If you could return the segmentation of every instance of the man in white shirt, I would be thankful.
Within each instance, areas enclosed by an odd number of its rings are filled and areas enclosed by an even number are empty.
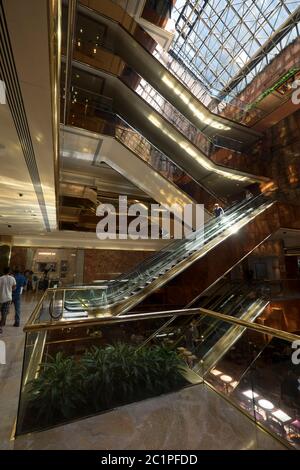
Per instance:
[[[12,300],[12,292],[16,286],[16,282],[14,277],[9,274],[11,268],[4,268],[4,274],[0,278],[0,298],[1,312],[0,329],[0,333],[2,333],[2,328],[6,323],[6,318],[9,310],[9,306]]]

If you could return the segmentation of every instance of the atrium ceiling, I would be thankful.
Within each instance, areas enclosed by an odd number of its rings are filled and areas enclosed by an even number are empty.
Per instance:
[[[187,63],[191,78],[198,79],[204,86],[204,93],[208,92],[213,97],[230,99],[238,95],[272,60],[278,54],[289,44],[299,36],[299,30],[300,8],[299,1],[280,0],[177,0],[173,9],[171,19],[175,24],[175,36],[169,53],[186,68]]]

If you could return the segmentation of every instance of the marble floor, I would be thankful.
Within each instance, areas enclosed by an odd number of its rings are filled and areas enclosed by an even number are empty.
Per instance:
[[[17,412],[19,392],[24,346],[25,335],[23,331],[23,327],[33,310],[39,298],[39,294],[24,293],[22,298],[21,325],[19,328],[13,327],[14,319],[14,309],[11,305],[10,312],[7,318],[7,323],[0,335],[0,340],[4,340],[6,347],[6,365],[0,364],[0,449],[14,449],[14,441],[10,440],[14,426]]]
[[[97,449],[101,450],[120,449],[142,449],[146,450],[157,449],[185,450],[218,449],[270,449],[285,450],[283,446],[266,433],[256,427],[254,423],[205,385],[201,384],[190,387],[177,392],[125,406],[106,413],[42,432],[20,436],[14,440],[11,438],[17,411],[24,342],[25,337],[22,328],[13,328],[13,307],[1,338],[5,341],[7,349],[6,365],[0,365],[0,449]],[[23,300],[22,325],[26,322],[38,299],[25,293]]]
[[[14,449],[39,450],[69,450],[73,449],[90,450],[211,450],[285,450],[283,446],[266,433],[261,430],[251,421],[205,385],[200,384],[184,389],[179,392],[166,395],[125,406],[103,414],[38,433],[34,433],[18,437],[14,444]]]

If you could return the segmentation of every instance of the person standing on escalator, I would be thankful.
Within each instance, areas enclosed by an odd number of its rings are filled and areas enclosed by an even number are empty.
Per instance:
[[[252,193],[248,188],[245,192],[245,200],[248,201],[254,197]]]
[[[217,218],[221,219],[224,214],[224,211],[222,207],[217,203],[215,203],[213,211],[216,218]]]

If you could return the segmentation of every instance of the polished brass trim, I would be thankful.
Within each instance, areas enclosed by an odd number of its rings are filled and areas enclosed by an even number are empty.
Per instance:
[[[47,292],[58,292],[75,291],[88,290],[92,289],[99,290],[103,289],[107,287],[106,285],[91,285],[87,286],[69,287],[64,288],[64,287],[53,288],[49,288],[48,287]]]
[[[26,331],[27,326],[32,325],[33,325],[39,313],[43,302],[48,294],[48,291],[45,291],[42,295],[34,309],[27,322],[24,328],[24,331]]]
[[[205,251],[200,250],[178,264],[172,269],[154,281],[138,293],[128,299],[120,302],[115,306],[111,305],[106,308],[88,308],[91,318],[78,320],[68,320],[62,319],[55,326],[53,322],[34,325],[32,325],[36,316],[38,315],[38,311],[35,308],[35,316],[33,313],[24,329],[28,330],[31,328],[40,329],[48,328],[50,324],[52,328],[70,325],[74,327],[78,325],[87,324],[97,324],[101,319],[122,314],[129,309],[141,301],[149,294],[181,272],[198,259],[202,258],[205,254],[216,246],[216,243],[211,244],[214,240],[212,242],[207,244]],[[258,215],[265,211],[269,211],[276,202],[277,201],[271,201],[271,202],[264,204],[256,210],[254,212],[249,219],[243,222],[240,228],[246,225]],[[57,289],[49,289],[48,292],[61,291],[65,292],[70,291],[84,291],[92,288],[84,286],[84,287],[65,289],[61,288]],[[229,237],[231,233],[229,227],[227,235],[224,239],[223,235],[218,236],[218,243],[222,243],[225,239]],[[103,289],[103,286],[92,286],[93,290],[98,290]],[[182,310],[180,311],[182,315]]]
[[[60,123],[60,78],[61,56],[61,0],[49,0],[48,7],[49,41],[50,76],[51,86],[51,97],[52,119],[53,152],[54,162],[55,195],[56,203],[56,214],[57,224],[58,226],[59,214],[59,178],[60,158],[59,145]]]
[[[83,326],[111,324],[125,322],[129,321],[144,320],[159,318],[178,316],[201,315],[207,315],[222,321],[241,326],[261,333],[270,335],[291,342],[299,340],[300,336],[272,328],[267,326],[256,324],[227,315],[219,313],[203,308],[195,308],[189,309],[164,311],[126,315],[120,315],[115,317],[107,316],[84,319],[72,320],[62,320],[51,323],[48,322],[36,324],[30,324],[30,322],[24,327],[24,331],[28,331],[50,329],[48,330],[59,329],[67,327],[83,327]],[[38,307],[37,306],[34,312],[34,314]]]
[[[287,332],[263,325],[248,322],[248,321],[229,316],[230,315],[222,314],[204,309],[200,309],[201,313],[205,313],[209,316],[231,323],[251,329],[260,333],[266,334],[285,340],[292,342],[300,339],[300,336]]]
[[[71,100],[70,93],[71,77],[72,67],[73,53],[73,49],[75,30],[75,25],[77,9],[77,0],[69,0],[68,5],[68,15],[67,38],[66,63],[65,80],[65,97],[64,106],[63,121],[65,125],[67,121],[67,112],[68,106]]]
[[[209,243],[207,248],[204,253],[202,251],[197,253],[182,261],[171,270],[172,272],[167,272],[162,278],[164,279],[158,279],[154,281],[147,287],[142,291],[147,291],[147,294],[142,296],[138,293],[139,301],[140,301],[144,298],[151,292],[159,287],[164,283],[168,281],[178,274],[195,261],[201,258],[205,255],[212,249],[217,245],[211,247]],[[49,288],[48,292],[55,292],[65,291],[63,292],[81,291],[90,290],[88,289],[99,290],[107,288],[105,285],[98,286],[91,285],[93,286],[85,286],[62,288],[64,287],[53,288]],[[271,208],[276,202],[272,201],[267,207],[259,208],[260,209],[259,213],[255,210],[251,218],[247,219],[247,223],[243,224],[241,228],[242,228],[250,222],[256,217],[265,211]],[[255,250],[258,246],[271,236],[271,233],[261,242],[256,245],[250,253]],[[230,228],[225,231],[230,230],[227,236],[222,238],[221,243],[225,240],[231,235]],[[107,309],[103,309],[103,313],[111,314],[111,309],[109,308]],[[248,256],[248,252],[240,261],[233,266],[234,267],[239,264],[241,260]],[[214,283],[209,286],[204,292],[209,289],[212,285],[216,283],[220,279],[217,279]],[[222,274],[221,278],[223,277],[233,268],[230,268],[226,273]],[[133,306],[132,301],[126,309],[127,310]],[[121,305],[122,305],[128,302],[122,302]],[[126,311],[122,307],[122,312]],[[92,311],[96,309],[88,309]],[[178,265],[180,267],[176,269]],[[197,297],[193,301],[197,300]],[[116,307],[114,310],[118,310]],[[30,322],[29,318],[28,325]],[[200,295],[204,294],[202,292]],[[153,290],[152,285],[154,288]]]
[[[231,348],[235,342],[239,340],[245,332],[247,328],[235,325],[236,326],[232,325],[216,342],[204,355],[201,359],[201,367],[206,369],[205,371],[211,370],[223,357]],[[258,318],[270,302],[259,299],[256,299],[250,307],[241,315],[240,319],[247,322],[253,324],[256,318]],[[220,320],[214,320],[217,322]]]
[[[241,413],[248,419],[264,432],[269,435],[285,447],[290,450],[297,450],[293,446],[279,436],[275,434],[270,430],[259,422],[254,420],[249,413],[248,413],[243,409],[235,402],[229,397],[221,392],[217,389],[211,384],[204,379],[203,378],[203,383],[216,393],[219,396],[226,401]]]

